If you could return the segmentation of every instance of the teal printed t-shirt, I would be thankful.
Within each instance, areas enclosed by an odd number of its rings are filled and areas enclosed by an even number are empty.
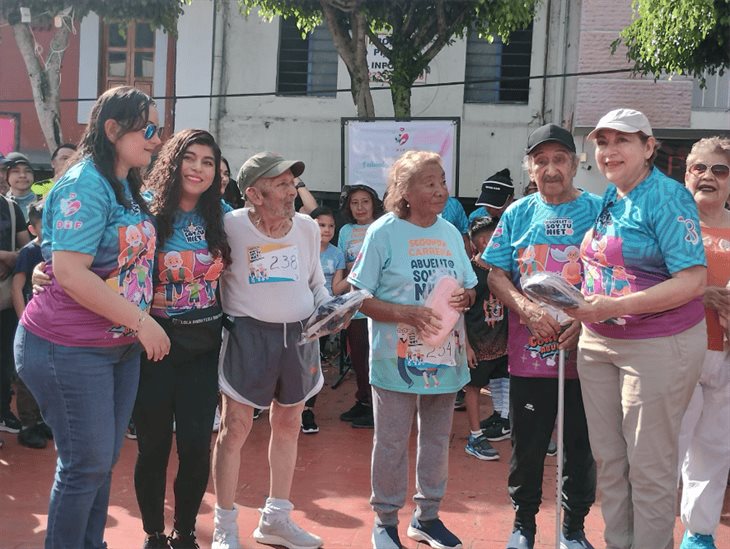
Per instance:
[[[325,251],[320,251],[320,261],[325,278],[325,286],[331,295],[334,295],[332,287],[333,278],[336,271],[345,269],[345,258],[343,252],[338,248],[329,243]]]
[[[683,186],[654,168],[648,177],[622,198],[618,196],[616,187],[610,183],[605,193],[601,212],[594,226],[585,237],[581,249],[581,256],[586,273],[582,288],[585,295],[596,294],[617,297],[644,290],[671,278],[672,274],[693,266],[706,265],[705,255],[696,204],[690,192]],[[668,336],[682,332],[700,322],[704,317],[703,299],[699,296],[686,304],[668,311],[622,317],[617,324],[593,323],[586,325],[593,331],[607,337],[622,339],[638,339]]]
[[[338,240],[338,246],[345,256],[346,265],[352,264],[356,259],[364,241],[366,233],[372,224],[363,225],[355,224],[346,224],[340,230]],[[366,318],[363,314],[358,312],[353,317],[353,319],[362,319]]]
[[[478,282],[465,251],[461,235],[449,222],[439,217],[431,227],[420,227],[389,213],[372,223],[348,280],[352,284],[373,293],[374,297],[386,302],[408,305],[424,305],[428,278],[440,272],[449,273],[465,288],[473,288]],[[464,322],[460,320],[444,344],[436,348],[426,345],[412,326],[378,321],[370,319],[370,381],[372,385],[393,391],[418,394],[439,394],[456,392],[469,381],[466,353]]]
[[[197,309],[204,309],[217,305],[216,292],[219,278],[224,268],[222,258],[212,256],[208,249],[205,222],[197,208],[189,212],[177,210],[174,218],[172,234],[165,241],[163,246],[158,249],[155,268],[154,295],[151,313],[154,316],[169,317]],[[222,215],[232,210],[229,205],[221,204]]]
[[[539,193],[532,194],[514,203],[504,212],[482,257],[485,262],[510,274],[516,288],[521,289],[521,277],[543,271],[560,273],[565,280],[579,288],[583,278],[582,266],[580,260],[580,245],[584,234],[593,224],[600,210],[601,197],[582,191],[576,199],[558,205],[546,203]],[[521,320],[518,314],[509,314],[508,344],[509,370],[512,375],[531,378],[551,378],[558,376],[558,338],[542,339],[535,337]],[[569,350],[566,354],[565,369],[566,378],[577,379],[576,353]]]
[[[457,199],[453,197],[449,197],[445,207],[441,214],[441,217],[448,221],[457,228],[457,230],[463,235],[468,234],[469,222],[463,207]]]
[[[54,186],[47,196],[43,213],[43,234],[42,251],[44,260],[50,261],[53,252],[70,251],[93,256],[90,270],[103,279],[112,290],[144,310],[149,307],[153,296],[152,275],[156,242],[156,230],[151,218],[132,200],[128,182],[123,180],[124,193],[132,206],[128,209],[118,204],[111,185],[99,172],[90,159],[85,159],[70,168]],[[128,344],[137,341],[130,329],[118,325],[80,305],[63,290],[54,275],[50,266],[51,284],[29,302],[22,318],[23,325],[31,332],[52,342],[69,346],[85,346],[98,347]]]

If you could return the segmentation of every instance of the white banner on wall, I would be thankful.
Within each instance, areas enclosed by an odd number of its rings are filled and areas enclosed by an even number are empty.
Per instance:
[[[364,184],[374,189],[382,199],[386,187],[388,171],[393,162],[407,150],[425,150],[440,154],[450,194],[455,195],[456,183],[458,172],[458,119],[442,119],[414,120],[409,121],[379,120],[372,121],[344,120],[345,128],[345,179],[344,183],[349,185]]]
[[[387,71],[389,71],[391,67],[390,63],[386,56],[381,53],[377,46],[368,40],[367,49],[367,60],[369,72],[369,79],[372,84],[384,86],[388,85]],[[417,78],[413,85],[421,85],[426,83],[427,70],[423,70]],[[378,36],[381,41],[387,39],[389,35],[380,33]]]

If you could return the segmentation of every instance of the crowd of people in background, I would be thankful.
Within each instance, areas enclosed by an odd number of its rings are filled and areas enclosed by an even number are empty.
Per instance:
[[[58,456],[46,528],[46,548],[103,548],[112,471],[132,418],[138,447],[134,478],[145,548],[196,549],[196,519],[212,471],[215,494],[213,549],[239,549],[237,492],[242,449],[257,417],[265,410],[270,420],[269,489],[253,538],[261,543],[315,549],[327,541],[293,522],[291,494],[299,433],[317,434],[316,397],[324,383],[321,365],[332,349],[332,334],[301,344],[306,319],[331,298],[358,289],[372,294],[344,330],[340,352],[348,354],[356,384],[354,404],[338,416],[354,428],[373,429],[370,505],[373,510],[372,546],[376,549],[401,549],[398,514],[407,497],[409,438],[416,418],[415,510],[408,520],[407,536],[438,549],[461,549],[462,541],[438,518],[449,475],[448,457],[454,410],[466,409],[469,430],[464,451],[480,461],[501,459],[491,442],[511,438],[512,452],[504,490],[516,509],[512,529],[505,533],[506,549],[533,549],[542,494],[545,455],[556,454],[554,431],[559,407],[564,407],[561,549],[591,549],[583,523],[599,493],[607,548],[672,549],[677,487],[681,483],[682,549],[713,549],[730,467],[730,245],[730,138],[699,139],[686,159],[685,186],[665,176],[653,164],[660,146],[644,113],[625,108],[609,111],[588,135],[607,188],[602,198],[580,188],[575,140],[568,130],[550,123],[531,131],[524,152],[525,187],[517,197],[509,168],[485,179],[470,216],[450,193],[440,156],[430,151],[407,151],[391,165],[384,197],[364,183],[343,187],[337,212],[319,203],[301,179],[306,164],[271,152],[256,153],[235,174],[210,132],[182,129],[164,142],[154,99],[132,87],[110,89],[98,98],[79,144],[64,143],[51,154],[53,178],[36,182],[30,159],[16,151],[1,159],[0,276],[6,283],[0,315],[0,431],[17,434],[20,445],[40,450],[53,440]],[[535,273],[552,273],[582,292],[584,299],[561,310],[527,297],[522,284]],[[174,437],[178,459],[171,533],[165,524],[166,473]],[[441,305],[426,304],[441,279],[454,281]],[[480,394],[490,387],[492,415],[480,418]],[[558,365],[564,357],[565,377],[560,403]]]

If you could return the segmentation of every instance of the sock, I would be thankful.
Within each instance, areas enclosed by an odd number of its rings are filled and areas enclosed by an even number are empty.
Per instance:
[[[503,378],[499,380],[500,382],[499,390],[501,394],[502,407],[500,410],[500,416],[504,419],[509,419],[509,402],[510,404],[509,395],[509,391],[510,387],[509,378]]]
[[[265,506],[262,511],[262,515],[266,515],[269,519],[277,517],[282,517],[288,515],[293,508],[293,504],[289,500],[269,497],[266,500]]]
[[[502,393],[500,390],[500,383],[503,379],[492,379],[489,383],[490,390],[493,403],[493,410],[501,415],[501,411],[503,407],[502,398]]]
[[[483,431],[480,429],[476,431],[470,431],[470,435],[475,438],[482,435]]]

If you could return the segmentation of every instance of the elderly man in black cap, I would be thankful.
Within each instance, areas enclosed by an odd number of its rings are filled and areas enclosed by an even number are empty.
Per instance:
[[[306,400],[317,393],[323,386],[318,341],[298,345],[304,322],[329,297],[319,259],[320,229],[309,216],[295,213],[296,179],[304,170],[304,162],[287,160],[275,153],[261,152],[248,159],[238,173],[238,185],[249,206],[225,215],[224,224],[232,252],[232,264],[220,278],[221,299],[226,319],[219,368],[219,382],[223,398],[223,410],[218,438],[215,444],[213,474],[217,501],[214,518],[213,549],[238,549],[237,508],[234,503],[242,448],[252,426],[254,408],[270,409],[271,438],[269,448],[270,490],[253,537],[261,543],[313,549],[320,547],[323,541],[293,523],[289,515],[294,506],[289,500],[296,457],[301,415]]]
[[[533,549],[536,531],[536,516],[541,502],[544,460],[555,422],[558,404],[558,356],[560,348],[566,350],[565,389],[565,424],[564,437],[565,459],[563,493],[564,518],[560,549],[591,549],[583,531],[584,519],[595,499],[596,470],[588,439],[587,427],[577,372],[575,350],[581,323],[564,318],[528,299],[521,291],[522,278],[543,270],[558,273],[571,284],[579,287],[583,279],[579,250],[583,236],[593,224],[600,210],[601,198],[576,188],[573,184],[578,164],[574,141],[570,131],[549,123],[530,133],[524,164],[531,180],[536,181],[538,192],[516,202],[504,212],[482,259],[491,266],[489,285],[494,294],[510,309],[508,347],[510,382],[512,452],[508,488],[515,510],[513,531],[507,544],[507,549]]]

